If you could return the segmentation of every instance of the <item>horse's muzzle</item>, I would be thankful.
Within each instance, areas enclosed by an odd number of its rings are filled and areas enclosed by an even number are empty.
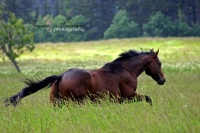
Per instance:
[[[162,79],[157,81],[157,82],[159,85],[163,85],[165,83],[166,79],[164,78]]]

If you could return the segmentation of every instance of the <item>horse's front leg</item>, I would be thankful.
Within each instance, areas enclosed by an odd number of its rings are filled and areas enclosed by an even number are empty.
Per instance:
[[[150,97],[146,95],[138,94],[136,91],[137,86],[136,85],[137,82],[136,81],[134,82],[129,82],[129,84],[121,84],[121,90],[120,88],[121,92],[122,98],[126,98],[124,99],[128,98],[130,100],[138,101],[142,101],[144,100],[150,104],[151,105],[152,105],[152,101]]]
[[[142,100],[146,99],[144,100],[152,106],[152,100],[149,96],[145,95],[139,94],[135,92],[134,102],[135,101],[144,101]]]

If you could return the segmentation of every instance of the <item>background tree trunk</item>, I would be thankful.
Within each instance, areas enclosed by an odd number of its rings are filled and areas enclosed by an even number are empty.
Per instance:
[[[13,59],[9,58],[15,67],[18,72],[20,73],[21,71],[15,59]]]
[[[21,71],[15,59],[11,57],[4,47],[1,47],[1,48],[3,52],[9,59],[13,64],[18,72],[20,73]]]

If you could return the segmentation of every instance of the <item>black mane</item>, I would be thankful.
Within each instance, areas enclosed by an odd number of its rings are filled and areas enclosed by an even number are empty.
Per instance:
[[[128,59],[132,57],[134,57],[145,54],[150,54],[154,53],[153,49],[148,50],[150,51],[144,51],[143,48],[141,52],[135,51],[137,50],[132,50],[126,51],[120,54],[118,58],[113,61],[114,62],[116,62]]]
[[[112,61],[113,62],[108,63],[103,66],[103,69],[107,71],[111,72],[115,73],[113,72],[118,72],[124,68],[120,65],[120,63],[121,61],[129,59],[133,57],[136,57],[140,55],[148,54],[152,54],[154,53],[153,49],[151,49],[148,51],[142,49],[141,52],[139,52],[135,50],[124,51],[123,53],[119,54],[119,57]]]

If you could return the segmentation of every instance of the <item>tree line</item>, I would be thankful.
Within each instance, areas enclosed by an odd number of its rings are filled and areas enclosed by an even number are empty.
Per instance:
[[[83,41],[116,38],[125,38],[149,36],[168,37],[200,36],[200,0],[129,0],[60,0],[14,0],[0,0],[7,5],[4,10],[12,12],[16,15],[17,18],[22,18],[27,28],[33,31],[34,35],[34,42],[58,42]],[[7,19],[5,15],[3,19]]]

